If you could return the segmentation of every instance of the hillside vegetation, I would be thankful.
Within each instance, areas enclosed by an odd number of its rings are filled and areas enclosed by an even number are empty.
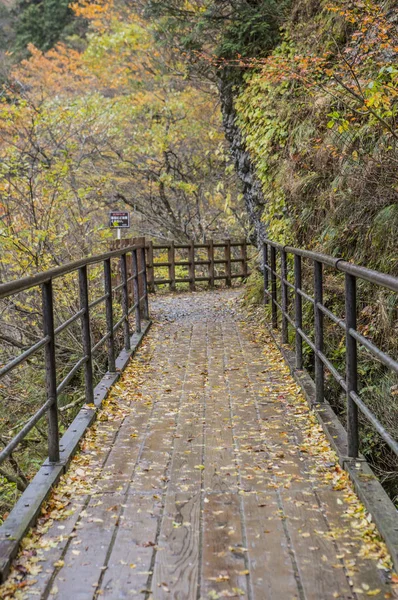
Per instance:
[[[267,60],[240,65],[246,71],[245,83],[236,100],[239,122],[256,168],[256,174],[261,182],[265,203],[264,219],[272,238],[316,248],[394,273],[398,273],[397,238],[398,234],[397,117],[398,73],[396,62],[398,43],[396,24],[398,13],[392,3],[371,1],[355,2],[344,0],[317,2],[311,1],[296,2],[278,44]]]

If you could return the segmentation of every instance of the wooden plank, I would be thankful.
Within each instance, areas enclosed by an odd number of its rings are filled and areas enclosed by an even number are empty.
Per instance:
[[[150,408],[144,406],[124,421],[119,430],[116,441],[111,450],[104,466],[96,482],[97,487],[99,492],[118,491],[125,491],[130,483],[139,454],[141,445],[145,436],[146,426],[150,416]]]
[[[210,494],[204,497],[203,514],[202,570],[200,591],[202,598],[221,597],[228,597],[248,598],[247,550],[244,543],[240,518],[239,496],[236,494],[224,493],[222,494]]]
[[[32,599],[40,597],[44,598],[52,586],[52,579],[58,569],[53,565],[62,560],[66,547],[73,539],[74,531],[76,524],[80,517],[80,513],[88,500],[88,496],[83,495],[72,498],[70,504],[67,508],[68,512],[74,511],[66,518],[55,522],[49,530],[41,536],[37,552],[38,554],[40,572],[36,573],[34,577],[35,581],[34,589],[26,588],[26,598]]]
[[[64,564],[58,571],[54,578],[50,592],[58,600],[86,600],[93,596],[101,576],[119,514],[122,498],[121,494],[105,494],[101,496],[93,496],[86,510],[80,514],[80,519],[75,531],[76,535],[71,541],[63,558]]]
[[[299,599],[300,595],[289,542],[283,523],[283,518],[279,511],[276,491],[271,491],[267,493],[244,494],[242,498],[246,528],[246,532],[248,551],[249,568],[254,600],[262,600]]]
[[[176,433],[178,410],[182,395],[186,368],[184,361],[189,352],[191,333],[191,328],[179,328],[171,326],[171,334],[172,344],[167,355],[167,363],[162,367],[158,365],[158,375],[164,376],[161,381],[162,383],[157,392],[157,398],[154,404],[147,437],[137,467],[132,484],[134,491],[160,491],[166,486],[168,479],[168,469]],[[184,364],[182,368],[176,368]]]
[[[157,545],[158,545],[151,589],[153,599],[189,599],[197,597],[199,565],[199,549],[200,493],[194,494],[176,493],[178,494],[169,494],[166,501],[165,512]]]
[[[156,535],[161,507],[160,498],[152,495],[143,496],[130,494],[124,501],[124,509],[119,521],[119,525],[98,593],[99,597],[108,600],[121,600],[134,597],[144,597],[147,584],[151,574],[151,566],[155,543]]]
[[[286,527],[292,546],[306,600],[331,600],[337,597],[343,600],[351,600],[354,596],[341,562],[337,557],[338,553],[333,540],[325,534],[328,528],[320,509],[316,497],[307,484],[303,484],[301,490],[297,489],[300,485],[296,482],[295,490],[280,488]]]
[[[206,402],[205,431],[205,459],[204,484],[205,490],[214,492],[231,491],[237,491],[238,482],[236,468],[228,390],[225,383],[223,357],[219,347],[219,343],[221,332],[219,324],[215,324],[209,332],[208,341],[209,346],[208,351]]]
[[[193,324],[190,351],[187,363],[184,386],[180,401],[177,428],[176,428],[170,472],[169,492],[185,491],[196,492],[200,490],[202,477],[201,464],[203,460],[204,394],[206,359],[206,345],[205,328],[200,324]]]
[[[354,588],[363,590],[363,594],[367,590],[371,591],[380,590],[379,594],[374,595],[375,598],[388,598],[392,591],[391,586],[386,582],[385,572],[377,568],[377,564],[373,561],[369,560],[362,556],[361,551],[365,548],[363,539],[358,531],[355,527],[351,527],[351,518],[342,519],[342,511],[351,506],[347,501],[346,492],[331,489],[327,486],[317,488],[316,494],[320,501],[322,509],[328,522],[331,532],[333,532],[335,541],[341,561],[354,585]]]

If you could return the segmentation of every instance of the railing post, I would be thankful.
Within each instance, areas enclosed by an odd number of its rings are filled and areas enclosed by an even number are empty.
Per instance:
[[[87,273],[87,267],[86,265],[79,268],[79,284],[80,308],[84,311],[81,317],[81,325],[82,335],[83,351],[86,358],[85,367],[85,398],[87,404],[92,404],[94,400],[93,379],[91,343],[90,321],[89,308],[88,280]]]
[[[226,285],[230,288],[232,284],[231,273],[231,241],[232,240],[229,239],[225,240],[225,259],[226,281]]]
[[[248,271],[247,250],[247,245],[246,240],[243,240],[241,245],[241,249],[242,267],[243,278],[246,279],[248,275]]]
[[[133,268],[132,265],[132,255],[129,253],[127,253],[126,256],[127,276],[129,280],[132,275]],[[121,240],[121,247],[127,247],[132,245],[134,240],[125,238],[125,239]],[[129,297],[130,298],[132,303],[133,295],[133,283],[131,279],[129,282],[128,280],[128,289]]]
[[[176,287],[175,276],[175,248],[174,241],[171,241],[171,243],[168,249],[169,275],[170,282],[169,287],[171,291],[175,291]]]
[[[209,271],[209,284],[210,288],[214,288],[214,284],[215,280],[214,278],[215,274],[214,263],[214,243],[212,239],[208,242],[208,249]]]
[[[149,291],[153,293],[155,292],[154,275],[154,261],[153,242],[149,240],[148,245],[148,281]]]
[[[104,261],[104,286],[107,297],[105,302],[106,312],[106,318],[107,332],[109,336],[107,343],[108,349],[108,372],[116,372],[115,359],[115,350],[113,326],[113,309],[112,286],[111,259],[109,258]]]
[[[142,280],[143,302],[143,315],[144,319],[149,320],[149,311],[148,292],[147,269],[146,259],[145,244],[145,240],[144,243],[140,250],[141,254],[141,261],[143,273],[142,274]]]
[[[57,395],[56,374],[55,343],[53,305],[53,298],[52,279],[42,285],[43,330],[45,336],[49,336],[49,341],[45,347],[46,392],[47,400],[53,400],[48,411],[48,446],[49,460],[54,463],[59,462],[60,458],[59,451],[59,436]]]
[[[303,322],[302,311],[302,297],[298,290],[301,290],[302,286],[302,269],[301,256],[294,254],[294,275],[295,297],[295,325],[296,329],[295,336],[296,358],[296,367],[299,371],[303,369],[303,354],[302,350],[303,346],[302,342],[302,338],[297,329],[302,329]]]
[[[269,296],[267,292],[269,292],[269,272],[267,268],[268,266],[269,268],[268,253],[268,245],[265,241],[263,244],[263,259],[264,271],[263,275],[264,279],[264,304],[268,304],[269,302]]]
[[[120,265],[122,284],[123,284],[122,291],[122,308],[124,319],[124,346],[126,350],[130,350],[131,346],[130,339],[129,316],[128,286],[127,279],[127,264],[126,255],[125,253],[120,256]]]
[[[271,289],[272,311],[272,327],[276,330],[278,326],[277,309],[276,303],[277,301],[277,293],[276,270],[276,251],[275,247],[271,244]]]
[[[355,276],[346,273],[345,278],[345,295],[346,327],[346,374],[347,396],[347,428],[348,456],[354,458],[358,458],[359,444],[358,419],[358,411],[357,406],[350,396],[351,392],[357,392],[358,383],[357,362],[357,343],[350,333],[350,329],[356,330],[356,323],[357,319],[356,312],[357,308],[356,285],[356,280]]]
[[[288,309],[288,287],[285,281],[287,281],[287,256],[285,250],[281,248],[281,295],[282,317],[282,329],[281,334],[282,340],[282,344],[288,344],[288,320],[286,316]]]
[[[137,249],[135,248],[132,252],[133,283],[134,300],[135,308],[135,314],[136,332],[141,334],[141,323],[140,300],[139,284],[138,277],[139,279],[138,270]]]
[[[138,237],[131,240],[137,249],[137,256],[138,274],[139,272],[138,280],[138,284],[140,303],[140,308],[142,314],[144,311],[144,301],[143,272],[144,267],[143,258],[143,253],[141,252],[141,248],[145,247],[145,237]]]
[[[191,240],[188,251],[189,253],[189,279],[190,291],[195,291],[195,253],[194,240]]]
[[[321,404],[324,400],[324,366],[322,360],[317,354],[319,352],[323,352],[324,341],[323,318],[323,314],[318,305],[323,303],[323,267],[322,263],[318,261],[314,261],[314,316],[315,338],[315,375],[316,397],[316,402]]]

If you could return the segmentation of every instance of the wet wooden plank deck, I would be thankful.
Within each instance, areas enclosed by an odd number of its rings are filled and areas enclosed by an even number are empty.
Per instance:
[[[255,331],[241,323],[229,307],[237,302],[237,291],[168,296],[153,303],[158,322],[116,389],[65,478],[55,492],[35,532],[26,542],[9,581],[2,591],[2,598],[54,598],[59,600],[122,599],[128,598],[189,600],[227,598],[254,600],[300,600],[380,598],[395,598],[382,567],[383,547],[374,542],[360,505],[327,444],[275,348],[256,339]]]

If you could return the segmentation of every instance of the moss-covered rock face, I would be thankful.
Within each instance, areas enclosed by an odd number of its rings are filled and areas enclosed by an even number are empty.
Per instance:
[[[295,3],[291,17],[284,30],[283,39],[268,59],[250,64],[245,84],[236,100],[238,122],[261,184],[265,202],[264,218],[271,236],[279,241],[292,241],[325,250],[391,272],[397,272],[398,202],[396,167],[398,70],[395,65],[398,46],[395,24],[398,17],[398,8],[384,9],[374,0],[353,3],[346,0],[333,0],[326,2],[303,1]]]

